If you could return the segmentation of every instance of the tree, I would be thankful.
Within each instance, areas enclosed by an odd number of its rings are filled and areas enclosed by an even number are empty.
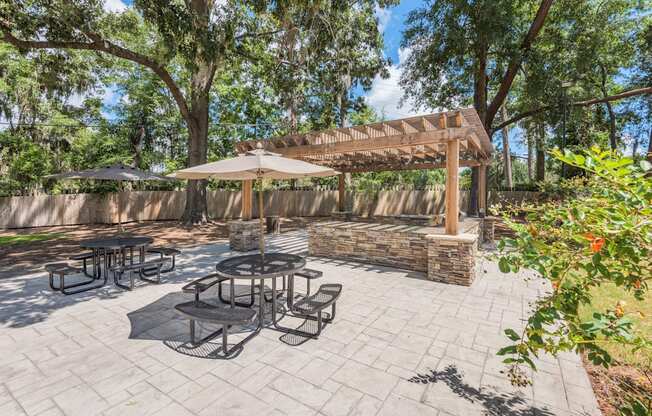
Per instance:
[[[194,0],[183,3],[157,0],[134,0],[133,9],[119,14],[107,13],[102,9],[102,2],[95,0],[36,0],[28,2],[16,2],[4,0],[0,4],[0,29],[3,41],[11,44],[25,52],[35,50],[59,51],[81,50],[104,54],[143,66],[158,77],[174,100],[188,131],[188,166],[206,163],[208,150],[210,92],[217,72],[224,69],[233,57],[244,57],[253,61],[260,57],[251,55],[260,49],[261,41],[273,44],[275,35],[282,34],[284,27],[270,27],[268,17],[273,16],[280,22],[289,8],[296,3],[299,10],[310,10],[330,7],[330,10],[352,10],[362,7],[374,7],[375,1],[317,3],[285,1],[266,3],[255,0],[223,3],[215,0]],[[206,181],[189,181],[183,220],[188,223],[207,221]],[[267,30],[258,30],[261,25]]]
[[[431,1],[424,7],[409,13],[403,46],[411,50],[401,81],[406,91],[406,97],[420,106],[435,107],[448,107],[461,103],[472,102],[489,135],[493,133],[493,123],[499,109],[503,105],[516,76],[545,22],[554,0],[542,0],[536,8],[531,8],[532,3],[509,0],[487,1],[450,0],[446,1]],[[477,213],[477,169],[473,170],[469,213]]]

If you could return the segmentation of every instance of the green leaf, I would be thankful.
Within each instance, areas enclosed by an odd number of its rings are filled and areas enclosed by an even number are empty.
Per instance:
[[[512,341],[516,341],[520,340],[520,336],[512,329],[509,328],[504,331],[504,332],[508,338]]]
[[[505,257],[501,257],[498,264],[499,268],[502,273],[509,273],[510,271],[510,267],[508,259]]]
[[[511,345],[500,349],[496,354],[499,355],[515,354],[517,353],[517,349],[516,345]]]

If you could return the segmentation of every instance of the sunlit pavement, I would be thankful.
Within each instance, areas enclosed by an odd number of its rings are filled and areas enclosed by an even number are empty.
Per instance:
[[[176,271],[165,275],[163,285],[140,284],[133,292],[124,292],[109,285],[99,290],[68,296],[50,292],[45,273],[0,280],[0,415],[219,415],[484,415],[600,415],[587,375],[578,357],[572,354],[539,359],[539,371],[532,376],[533,386],[518,389],[511,386],[503,372],[505,368],[494,352],[509,342],[502,332],[506,328],[521,329],[529,303],[548,288],[540,280],[501,274],[490,260],[479,260],[478,278],[470,288],[430,282],[420,273],[323,258],[308,258],[308,267],[324,271],[324,278],[312,283],[338,282],[344,285],[334,324],[328,325],[320,337],[295,346],[280,333],[266,328],[232,360],[212,359],[211,350],[219,344],[205,345],[193,356],[180,353],[174,348],[189,338],[187,321],[172,310],[174,305],[192,297],[179,291],[183,284],[213,271],[216,262],[233,254],[224,243],[187,249],[178,258]],[[305,254],[308,248],[305,232],[292,232],[269,239],[269,250]],[[284,318],[287,325],[302,323],[293,318]],[[304,291],[304,282],[297,278],[297,291]],[[231,337],[235,343],[244,332]]]

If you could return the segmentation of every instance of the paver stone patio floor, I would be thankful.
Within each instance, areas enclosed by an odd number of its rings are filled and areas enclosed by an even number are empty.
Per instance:
[[[109,285],[99,290],[66,297],[49,290],[45,273],[0,279],[0,415],[96,415],[116,416],[171,415],[406,415],[600,415],[597,404],[579,357],[573,354],[541,358],[531,386],[518,389],[509,384],[496,351],[507,344],[504,328],[521,328],[531,301],[548,289],[541,280],[502,275],[491,261],[481,261],[478,278],[470,288],[427,281],[421,273],[324,258],[308,258],[308,267],[324,271],[324,277],[315,283],[336,282],[344,285],[334,324],[327,326],[319,339],[305,342],[266,328],[232,360],[210,359],[212,344],[183,354],[176,350],[189,337],[187,321],[173,312],[173,305],[192,297],[179,291],[184,283],[213,271],[216,262],[233,254],[225,243],[218,243],[185,250],[177,259],[177,270],[164,276],[162,285],[141,285],[132,292],[123,292]],[[305,255],[307,248],[306,232],[298,231],[269,238],[269,249]],[[298,326],[302,322],[286,317],[281,323]],[[297,277],[297,291],[304,291],[304,282]],[[236,329],[233,342],[241,336]]]

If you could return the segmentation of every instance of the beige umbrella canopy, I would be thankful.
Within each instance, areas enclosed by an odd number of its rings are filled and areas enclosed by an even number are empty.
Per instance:
[[[163,181],[168,181],[172,179],[164,176],[157,175],[151,172],[143,171],[133,167],[121,164],[117,164],[111,166],[56,174],[45,176],[46,179],[68,180],[73,179],[84,179],[121,181],[148,181],[152,180]],[[118,228],[122,232],[122,206],[121,195],[119,194],[118,208],[119,212],[119,222]]]
[[[262,149],[262,145],[258,142],[257,149],[235,157],[192,167],[172,173],[169,177],[180,179],[206,179],[210,178],[228,180],[258,180],[260,184],[258,196],[259,201],[260,241],[260,253],[264,256],[264,230],[262,196],[262,178],[279,179],[292,179],[306,177],[324,177],[336,175],[339,173],[330,168],[313,164],[298,160],[281,157],[280,155]]]

